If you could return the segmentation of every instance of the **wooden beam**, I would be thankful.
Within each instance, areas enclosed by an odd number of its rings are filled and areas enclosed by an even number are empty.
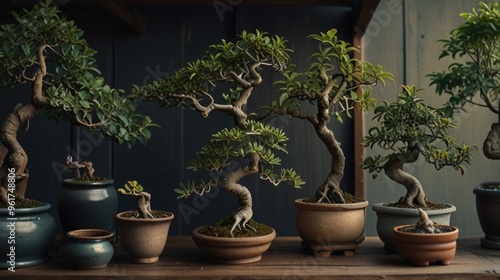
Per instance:
[[[129,27],[138,33],[142,33],[144,30],[144,23],[142,15],[137,11],[127,7],[119,1],[111,0],[102,0],[100,1],[96,1],[99,5],[109,12],[113,16],[114,20],[124,25]]]
[[[364,153],[364,148],[360,145],[364,136],[365,118],[364,113],[354,109],[354,158],[354,194],[359,197],[366,198],[366,194],[364,170],[361,167],[365,156]],[[380,1],[381,0],[362,0],[353,11],[355,21],[353,33],[353,44],[359,51],[354,53],[354,58],[360,60],[363,58],[362,51],[362,38]],[[359,91],[358,94],[362,94]]]

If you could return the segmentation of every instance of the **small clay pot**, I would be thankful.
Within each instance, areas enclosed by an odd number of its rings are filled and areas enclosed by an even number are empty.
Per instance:
[[[78,230],[73,230],[66,233],[66,238],[60,248],[60,252],[67,261],[73,264],[76,268],[83,269],[96,269],[105,268],[114,255],[114,248],[111,240],[114,234],[108,231],[99,229],[80,229]]]
[[[242,264],[253,263],[261,260],[263,253],[268,250],[276,235],[274,228],[271,234],[255,237],[244,237],[240,238],[228,237],[216,237],[198,233],[206,226],[202,226],[195,229],[192,233],[192,238],[193,240],[200,250],[206,254],[212,262],[226,264]]]
[[[402,231],[401,229],[408,227],[412,227],[414,225],[401,225],[393,228],[393,232],[395,237],[395,243],[398,254],[404,259],[416,266],[427,266],[432,262],[437,262],[443,265],[449,265],[454,257],[456,250],[456,241],[458,237],[459,231],[457,227],[446,225],[437,225],[448,230],[441,233],[415,233]]]

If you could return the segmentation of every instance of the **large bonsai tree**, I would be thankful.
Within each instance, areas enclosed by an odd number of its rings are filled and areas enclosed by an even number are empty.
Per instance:
[[[404,165],[415,162],[420,156],[424,157],[425,161],[432,164],[438,170],[446,166],[450,166],[464,174],[463,163],[470,164],[473,149],[469,146],[458,144],[454,138],[449,135],[448,130],[457,126],[450,118],[446,117],[444,109],[437,109],[425,103],[418,95],[419,91],[413,86],[403,86],[395,102],[385,101],[375,109],[375,115],[373,119],[379,122],[379,125],[371,128],[363,140],[363,145],[372,148],[376,146],[388,151],[388,154],[371,156],[366,157],[362,166],[371,173],[375,173],[373,177],[383,170],[388,177],[406,188],[406,194],[399,201],[403,207],[420,208],[427,209],[428,205],[423,187],[417,178],[404,171]]]
[[[186,197],[194,193],[201,195],[219,186],[238,197],[240,207],[231,214],[234,221],[231,231],[231,236],[236,226],[245,228],[253,215],[251,194],[247,188],[239,183],[241,179],[252,174],[260,173],[260,178],[269,181],[275,185],[285,180],[297,188],[303,183],[292,169],[281,169],[280,174],[273,172],[273,166],[280,165],[280,159],[274,155],[274,151],[285,151],[285,143],[288,139],[281,130],[253,119],[256,115],[245,112],[244,108],[248,103],[253,92],[263,81],[261,73],[265,67],[272,67],[279,71],[283,70],[289,58],[284,38],[257,31],[254,33],[242,32],[237,42],[231,42],[223,40],[221,44],[213,45],[203,58],[190,63],[170,76],[142,87],[134,87],[135,97],[159,103],[164,108],[179,106],[189,107],[207,117],[214,111],[225,112],[234,118],[235,127],[225,128],[213,135],[209,143],[200,150],[188,169],[203,170],[218,173],[209,180],[196,183],[191,181],[174,190],[179,194],[179,198]],[[226,93],[219,88],[223,85],[230,87]]]
[[[467,13],[459,14],[467,21],[452,30],[449,38],[440,40],[444,45],[444,49],[440,57],[463,58],[463,61],[455,61],[450,64],[447,71],[433,73],[429,75],[431,79],[431,85],[436,85],[436,92],[440,95],[451,95],[446,105],[446,112],[449,117],[457,110],[465,110],[465,105],[469,104],[486,108],[498,116],[497,122],[492,124],[491,129],[483,144],[483,152],[486,157],[492,159],[500,159],[500,3],[487,4],[480,2],[480,9]]]
[[[313,34],[307,37],[318,43],[318,52],[313,53],[311,57],[314,61],[307,71],[298,73],[293,64],[283,73],[283,80],[276,82],[280,87],[281,96],[278,102],[273,103],[273,111],[281,116],[285,114],[295,118],[306,120],[312,125],[317,135],[324,145],[331,156],[330,171],[323,182],[317,189],[315,195],[309,202],[328,203],[345,203],[344,194],[339,186],[344,175],[345,163],[344,153],[331,128],[330,116],[335,115],[340,122],[347,116],[351,116],[352,110],[357,109],[367,110],[375,105],[376,101],[371,95],[371,87],[379,82],[384,83],[386,79],[392,80],[392,74],[384,71],[380,65],[373,65],[369,62],[356,60],[350,57],[357,49],[344,41],[337,39],[337,30],[333,29],[325,33]],[[305,105],[314,104],[316,109],[312,114]]]
[[[94,55],[96,51],[90,48],[82,37],[83,31],[76,27],[73,21],[67,20],[56,7],[51,5],[50,0],[34,6],[32,10],[23,10],[18,13],[12,12],[13,22],[0,26],[0,88],[4,91],[28,83],[32,87],[24,92],[30,97],[27,102],[18,104],[2,123],[0,130],[0,192],[2,202],[7,203],[9,195],[17,195],[18,199],[24,199],[24,193],[18,192],[9,184],[7,176],[9,172],[15,172],[17,185],[26,182],[28,157],[17,139],[17,133],[22,126],[43,111],[50,117],[55,119],[69,121],[73,124],[86,127],[121,143],[126,142],[132,145],[138,140],[144,142],[151,137],[147,127],[152,125],[149,118],[135,113],[134,103],[124,95],[123,90],[116,90],[107,85],[96,67]],[[21,92],[17,92],[20,102],[27,99]]]

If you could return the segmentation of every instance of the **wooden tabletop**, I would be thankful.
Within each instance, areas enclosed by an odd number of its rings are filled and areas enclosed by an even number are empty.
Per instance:
[[[336,253],[329,257],[318,257],[302,246],[299,237],[277,237],[260,262],[244,265],[223,265],[210,263],[188,236],[171,236],[158,263],[145,265],[130,263],[127,255],[121,248],[117,248],[113,258],[106,268],[95,270],[76,270],[58,254],[56,245],[51,252],[51,258],[47,263],[34,267],[16,269],[16,272],[0,271],[0,279],[9,275],[9,279],[85,279],[89,280],[104,279],[265,279],[403,279],[500,279],[500,250],[489,250],[481,247],[479,237],[475,238],[459,239],[456,255],[450,266],[434,265],[427,267],[415,267],[403,261],[398,255],[387,252],[378,237],[367,237],[360,245],[353,256],[346,256],[341,253]]]

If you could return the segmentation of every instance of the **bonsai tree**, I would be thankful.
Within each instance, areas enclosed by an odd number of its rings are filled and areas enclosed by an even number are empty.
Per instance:
[[[414,86],[403,86],[395,102],[385,101],[375,109],[374,120],[378,121],[379,125],[369,129],[367,134],[364,138],[362,144],[366,147],[372,148],[376,146],[389,152],[388,154],[371,156],[366,157],[363,163],[363,168],[374,174],[374,179],[382,169],[390,179],[406,187],[406,195],[399,200],[398,206],[404,207],[428,209],[428,205],[423,187],[417,178],[404,171],[404,165],[415,162],[421,156],[438,170],[446,166],[450,166],[464,174],[464,164],[470,164],[473,148],[469,146],[459,144],[449,135],[448,130],[457,126],[450,118],[446,117],[444,109],[437,109],[427,104],[418,96],[419,92]]]
[[[18,199],[24,199],[24,194],[8,188],[7,173],[14,171],[16,176],[16,183],[21,184],[28,175],[28,157],[17,138],[17,133],[21,127],[43,111],[52,119],[68,121],[72,124],[86,127],[120,143],[127,142],[130,146],[137,141],[144,142],[150,138],[150,133],[147,129],[152,124],[149,118],[135,113],[134,103],[124,95],[124,91],[115,89],[106,84],[95,64],[95,52],[82,37],[83,33],[72,21],[67,20],[55,6],[51,6],[50,0],[34,6],[32,10],[23,10],[18,13],[12,12],[13,22],[0,26],[0,89],[5,90],[29,83],[32,89],[25,91],[29,98],[27,102],[22,92],[16,93],[23,102],[16,106],[2,123],[0,130],[0,193],[2,202],[6,203],[9,194],[16,195]]]
[[[195,171],[204,170],[217,173],[210,180],[197,183],[190,181],[176,189],[179,198],[187,197],[194,193],[202,195],[215,187],[220,187],[238,197],[240,207],[232,213],[231,237],[236,226],[245,228],[253,215],[251,194],[247,188],[238,182],[245,177],[254,174],[260,174],[260,178],[276,185],[284,181],[299,189],[303,182],[293,169],[283,169],[279,172],[274,172],[273,167],[280,164],[280,159],[275,155],[275,151],[285,152],[285,143],[288,139],[282,130],[258,121],[255,114],[245,112],[245,106],[250,102],[250,98],[255,88],[262,84],[263,80],[261,73],[265,67],[272,67],[279,71],[283,70],[290,57],[283,38],[263,32],[248,33],[244,31],[236,42],[222,40],[222,44],[212,45],[204,57],[188,64],[170,76],[142,87],[134,87],[134,97],[155,102],[165,108],[179,106],[188,107],[198,112],[205,118],[216,110],[232,116],[235,126],[230,128],[225,128],[214,134],[208,144],[202,148],[188,168]],[[223,84],[229,87],[227,92],[218,88]]]
[[[119,188],[118,191],[122,194],[136,196],[138,197],[137,210],[135,214],[135,218],[149,219],[153,219],[154,217],[153,211],[151,209],[151,195],[147,192],[145,192],[143,187],[137,181],[133,180],[134,181],[128,181],[125,183],[123,188]]]
[[[281,86],[280,90],[281,94],[279,101],[273,104],[274,113],[308,121],[313,127],[318,137],[324,144],[332,159],[329,173],[322,184],[317,189],[315,195],[309,202],[326,203],[348,203],[344,197],[344,193],[339,186],[344,174],[345,164],[344,153],[331,128],[330,115],[335,115],[340,122],[346,117],[350,117],[353,109],[360,109],[365,111],[376,104],[376,100],[372,97],[370,87],[380,82],[385,83],[386,79],[392,80],[392,74],[384,71],[381,65],[374,65],[365,61],[359,61],[349,56],[358,50],[344,41],[337,39],[337,30],[333,29],[325,33],[313,34],[307,37],[318,43],[318,52],[313,53],[310,58],[315,60],[306,72],[297,72],[292,64],[283,74],[283,80],[274,83]],[[313,104],[316,108],[313,113],[309,113],[305,105]]]
[[[439,40],[444,44],[444,49],[439,58],[450,57],[454,59],[458,57],[464,61],[455,61],[449,65],[447,71],[433,73],[429,75],[431,79],[431,85],[436,85],[436,92],[440,95],[449,95],[449,99],[446,105],[446,115],[451,116],[456,110],[465,110],[465,104],[487,108],[493,113],[497,115],[498,121],[492,124],[491,129],[483,144],[483,152],[486,157],[492,159],[500,159],[500,32],[500,3],[487,4],[480,2],[480,9],[459,15],[467,21],[452,30],[448,39]]]

